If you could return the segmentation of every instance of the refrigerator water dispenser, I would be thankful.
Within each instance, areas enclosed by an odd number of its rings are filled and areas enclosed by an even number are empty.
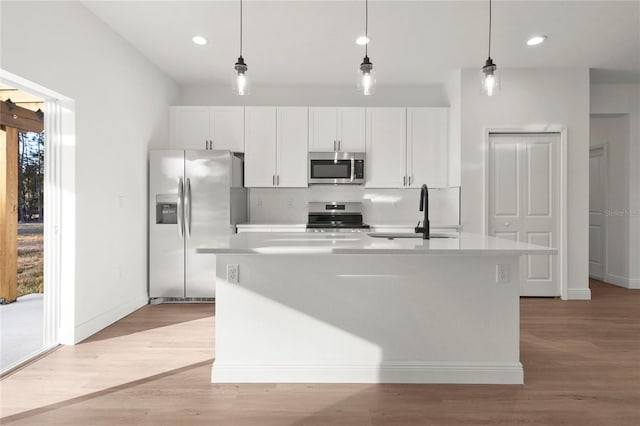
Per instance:
[[[161,195],[156,195],[156,224],[177,224],[177,201],[175,200],[176,196],[174,195]]]

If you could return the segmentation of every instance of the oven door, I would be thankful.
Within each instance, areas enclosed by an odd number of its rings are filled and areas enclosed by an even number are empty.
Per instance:
[[[310,153],[310,160],[308,172],[308,184],[361,184],[365,182],[361,173],[357,173],[357,169],[361,167],[364,159],[364,154],[345,153],[338,152],[334,153]],[[358,162],[358,167],[355,166]]]

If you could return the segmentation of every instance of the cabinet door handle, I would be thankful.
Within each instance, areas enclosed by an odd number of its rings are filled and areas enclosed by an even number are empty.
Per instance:
[[[411,186],[411,179],[412,179],[410,175],[408,178],[408,186]]]
[[[335,139],[333,142],[333,145],[334,151],[337,151],[337,144]]]
[[[341,140],[338,140],[338,151],[341,151]]]
[[[275,175],[272,175],[272,186],[275,186]]]
[[[278,186],[280,185],[279,180],[279,175],[276,175],[276,185]]]
[[[406,186],[406,176],[403,176],[403,186]]]

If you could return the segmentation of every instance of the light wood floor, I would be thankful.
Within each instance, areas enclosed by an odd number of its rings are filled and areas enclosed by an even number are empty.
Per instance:
[[[555,299],[522,299],[521,355],[525,370],[525,385],[337,385],[297,384],[216,385],[209,383],[213,351],[214,306],[210,305],[165,305],[147,306],[78,345],[64,347],[6,378],[1,383],[1,424],[72,425],[179,425],[202,424],[219,426],[386,425],[640,425],[640,293],[592,281],[592,301],[565,302]]]

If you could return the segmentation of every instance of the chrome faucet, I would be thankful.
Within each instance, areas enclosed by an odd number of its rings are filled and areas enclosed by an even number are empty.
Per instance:
[[[428,215],[428,204],[429,206],[428,197],[428,188],[426,184],[423,184],[421,188],[420,200],[419,211],[424,212],[424,218],[422,227],[420,227],[420,220],[415,228],[415,233],[423,233],[423,239],[430,239],[430,225]]]

